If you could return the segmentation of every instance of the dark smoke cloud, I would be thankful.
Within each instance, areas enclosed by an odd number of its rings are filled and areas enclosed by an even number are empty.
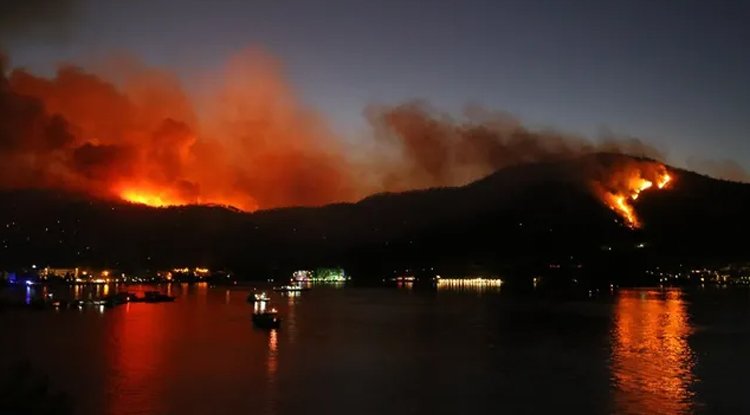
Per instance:
[[[716,178],[739,182],[750,182],[750,175],[744,168],[734,161],[726,159],[722,160],[715,160],[703,159],[695,157],[691,157],[687,159],[687,165],[688,169],[703,173]]]
[[[5,76],[8,60],[0,53],[0,186],[11,187],[23,186],[33,183],[43,186],[53,184],[48,172],[64,161],[60,156],[60,151],[72,145],[74,137],[66,120],[58,115],[51,115],[46,112],[43,103],[38,99],[14,92]]]
[[[119,83],[71,65],[62,66],[52,78],[40,77],[18,68],[8,71],[4,59],[0,75],[0,188],[56,188],[86,192],[93,195],[162,204],[207,203],[228,204],[247,210],[295,205],[316,205],[353,199],[361,189],[354,189],[354,178],[338,141],[315,112],[299,103],[283,77],[277,62],[257,50],[240,55],[230,62],[222,79],[227,83],[201,104],[188,97],[172,74],[132,62],[124,69]],[[199,120],[194,111],[197,106],[206,109]]]
[[[435,110],[425,103],[418,101],[390,107],[371,107],[365,112],[375,128],[377,140],[386,146],[395,147],[402,157],[400,164],[385,169],[384,186],[400,188],[424,187],[462,184],[507,166],[529,162],[554,160],[598,152],[622,153],[659,159],[663,159],[661,152],[637,139],[619,137],[607,132],[599,140],[594,141],[553,130],[532,130],[510,115],[486,110],[480,107],[468,107],[463,118],[458,119]]]
[[[80,0],[1,0],[0,5],[0,42],[19,38],[49,41],[57,41],[66,39],[69,35]]]
[[[118,175],[128,171],[135,158],[135,150],[129,147],[114,145],[98,145],[90,143],[86,143],[76,148],[73,151],[70,165],[74,171],[89,179],[105,180],[116,171]]]
[[[37,77],[19,69],[8,71],[6,59],[0,56],[0,174],[0,188],[29,187],[55,187],[89,192],[100,196],[109,193],[113,182],[132,175],[135,168],[141,168],[140,153],[159,168],[146,172],[141,176],[159,176],[155,180],[182,192],[191,186],[180,177],[179,153],[191,142],[189,128],[183,123],[167,118],[152,123],[156,128],[139,130],[133,104],[112,85],[76,67],[61,67],[57,78],[50,80]],[[155,113],[149,108],[140,110],[147,114]]]

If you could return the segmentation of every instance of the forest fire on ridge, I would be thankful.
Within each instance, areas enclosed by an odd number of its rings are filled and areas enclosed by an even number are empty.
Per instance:
[[[162,194],[134,189],[129,189],[120,193],[121,198],[125,201],[138,204],[142,204],[154,207],[159,207],[176,206],[190,204],[181,200],[171,198]]]
[[[655,162],[645,161],[641,162],[632,162],[615,168],[613,172],[610,172],[605,180],[599,180],[594,183],[595,192],[603,203],[624,219],[626,225],[633,229],[641,228],[643,224],[636,212],[634,204],[638,199],[642,192],[646,191],[668,189],[674,178],[663,164]]]

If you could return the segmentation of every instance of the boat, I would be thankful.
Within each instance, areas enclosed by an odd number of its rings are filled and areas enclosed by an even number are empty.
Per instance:
[[[112,294],[101,297],[100,298],[91,300],[92,304],[97,306],[112,307],[123,304],[128,301],[127,296],[123,293],[115,293],[117,294]]]
[[[259,328],[270,329],[275,329],[280,327],[281,321],[275,309],[271,309],[270,311],[259,312],[252,315],[252,321],[255,326]]]
[[[274,291],[279,292],[286,292],[288,293],[293,292],[297,292],[306,291],[310,289],[309,287],[304,287],[298,284],[291,284],[287,285],[279,286],[273,288]]]
[[[271,300],[265,292],[260,292],[262,293],[251,293],[248,297],[247,299],[248,303],[265,302],[267,302]]]
[[[166,295],[158,291],[145,291],[142,301],[148,303],[171,302],[175,301],[175,297]]]
[[[50,304],[56,309],[64,309],[70,307],[71,304],[70,301],[63,299],[59,299],[61,300],[51,300]]]

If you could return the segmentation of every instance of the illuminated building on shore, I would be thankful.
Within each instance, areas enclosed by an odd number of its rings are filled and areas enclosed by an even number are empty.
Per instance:
[[[302,270],[295,271],[292,275],[292,280],[296,282],[344,282],[350,279],[342,268],[319,268],[314,271]]]
[[[41,275],[44,279],[50,278],[54,278],[56,277],[61,278],[70,277],[75,278],[79,277],[80,269],[76,267],[77,268],[57,268],[47,267],[42,270]]]
[[[455,278],[442,278],[438,275],[436,278],[438,289],[478,289],[482,290],[487,289],[499,289],[503,283],[502,279],[495,277],[477,277]]]
[[[307,270],[298,270],[293,273],[292,276],[293,281],[298,282],[308,282],[312,280],[313,276],[312,272]]]

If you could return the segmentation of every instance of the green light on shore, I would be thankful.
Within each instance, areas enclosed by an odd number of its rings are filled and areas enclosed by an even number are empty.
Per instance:
[[[344,282],[350,280],[352,277],[347,276],[342,268],[337,268],[319,268],[314,271],[301,270],[297,271],[292,274],[292,280],[299,282]]]
[[[312,279],[313,281],[330,282],[343,282],[349,279],[342,268],[318,268],[315,272]]]

